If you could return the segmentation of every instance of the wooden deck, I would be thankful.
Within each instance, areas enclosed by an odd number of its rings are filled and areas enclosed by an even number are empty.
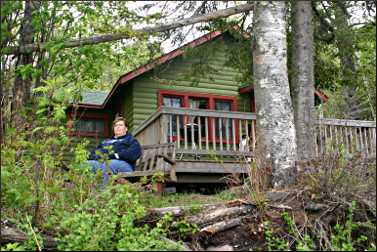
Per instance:
[[[144,123],[132,132],[142,146],[152,146],[153,152],[147,148],[144,152],[142,160],[143,164],[137,166],[136,172],[124,175],[130,177],[151,176],[157,171],[165,173],[169,181],[180,183],[193,183],[224,182],[220,179],[229,174],[242,174],[247,175],[256,145],[256,113],[222,111],[195,109],[162,107],[147,119]],[[341,151],[347,158],[359,154],[368,158],[376,156],[376,122],[332,119],[320,119],[315,122],[314,132],[316,140],[316,155],[320,156],[334,150]],[[160,158],[153,156],[162,154],[174,162],[174,165],[169,165]],[[147,165],[143,160],[149,157]]]

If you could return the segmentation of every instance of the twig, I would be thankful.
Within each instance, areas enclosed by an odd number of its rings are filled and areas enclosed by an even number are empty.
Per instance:
[[[26,218],[30,228],[33,234],[33,236],[35,240],[36,244],[38,248],[38,251],[41,251],[41,247],[39,243],[35,233],[32,226],[31,227],[31,223],[27,215],[26,214]]]

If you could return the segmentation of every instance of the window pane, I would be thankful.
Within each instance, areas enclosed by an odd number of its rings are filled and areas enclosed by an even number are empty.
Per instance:
[[[231,111],[231,102],[229,101],[215,101],[215,110],[220,110]]]
[[[105,132],[104,131],[104,122],[102,121],[98,121],[100,120],[96,121],[96,127],[95,131],[99,133]]]
[[[93,133],[97,132],[98,133],[104,133],[104,123],[106,123],[102,120],[90,119],[83,119],[79,120],[76,120],[74,123],[74,130],[80,132],[85,133],[83,132],[89,133]]]
[[[182,107],[182,99],[178,97],[163,97],[163,105],[169,107]]]
[[[208,109],[208,103],[209,105],[208,99],[204,98],[189,98],[190,108],[203,109]]]
[[[228,118],[217,118],[215,127],[216,131],[219,132],[218,134],[220,134],[220,130],[219,124],[221,124],[221,128],[222,128],[221,132],[224,140],[226,140],[226,136],[228,133],[228,138],[230,142],[233,137],[233,133],[231,120]],[[224,101],[218,100],[216,101],[215,102],[215,109],[218,110],[227,111],[231,111],[231,102],[229,101]]]
[[[179,97],[171,97],[165,96],[167,97],[163,97],[163,105],[169,107],[173,107],[178,108],[182,107],[182,99]],[[171,124],[170,126],[170,121],[169,119],[167,131],[168,139],[170,139],[170,136],[177,136],[177,115],[173,115],[171,118]],[[182,117],[178,120],[180,120],[180,124],[182,128],[182,126],[183,122]],[[170,128],[172,128],[172,130],[170,133]]]

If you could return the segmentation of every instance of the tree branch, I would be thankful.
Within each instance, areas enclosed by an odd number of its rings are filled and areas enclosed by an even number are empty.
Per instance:
[[[97,44],[106,42],[115,41],[132,37],[133,36],[129,34],[138,34],[158,32],[162,32],[168,30],[177,28],[188,25],[212,20],[227,17],[236,14],[252,10],[255,4],[244,4],[238,6],[225,9],[211,13],[206,14],[201,16],[188,18],[171,22],[164,24],[159,24],[151,27],[147,27],[139,29],[136,29],[130,32],[117,33],[111,34],[106,34],[80,39],[74,39],[66,41],[61,45],[61,48],[72,48],[80,46]],[[19,47],[5,47],[2,52],[2,54],[18,54],[28,52],[39,51],[45,49],[48,42],[44,43],[34,43]]]

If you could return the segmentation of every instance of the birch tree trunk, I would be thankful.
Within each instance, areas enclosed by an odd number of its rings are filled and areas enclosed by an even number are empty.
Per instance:
[[[258,1],[256,4],[256,10],[254,14],[254,25],[255,47],[253,55],[253,70],[255,82],[255,94],[257,117],[257,134],[258,138],[256,159],[260,159],[261,164],[272,167],[272,184],[274,188],[280,188],[288,185],[295,180],[295,163],[297,154],[296,147],[296,138],[292,106],[289,88],[287,65],[286,15],[286,2],[282,1],[278,1],[272,2],[268,1]]]
[[[315,142],[312,122],[314,118],[314,49],[313,26],[312,19],[313,17],[311,3],[310,1],[293,1],[292,4],[293,18],[292,22],[293,28],[293,36],[292,65],[293,69],[292,84],[292,91],[297,145],[297,155],[299,160],[312,159],[315,154],[314,152]]]

